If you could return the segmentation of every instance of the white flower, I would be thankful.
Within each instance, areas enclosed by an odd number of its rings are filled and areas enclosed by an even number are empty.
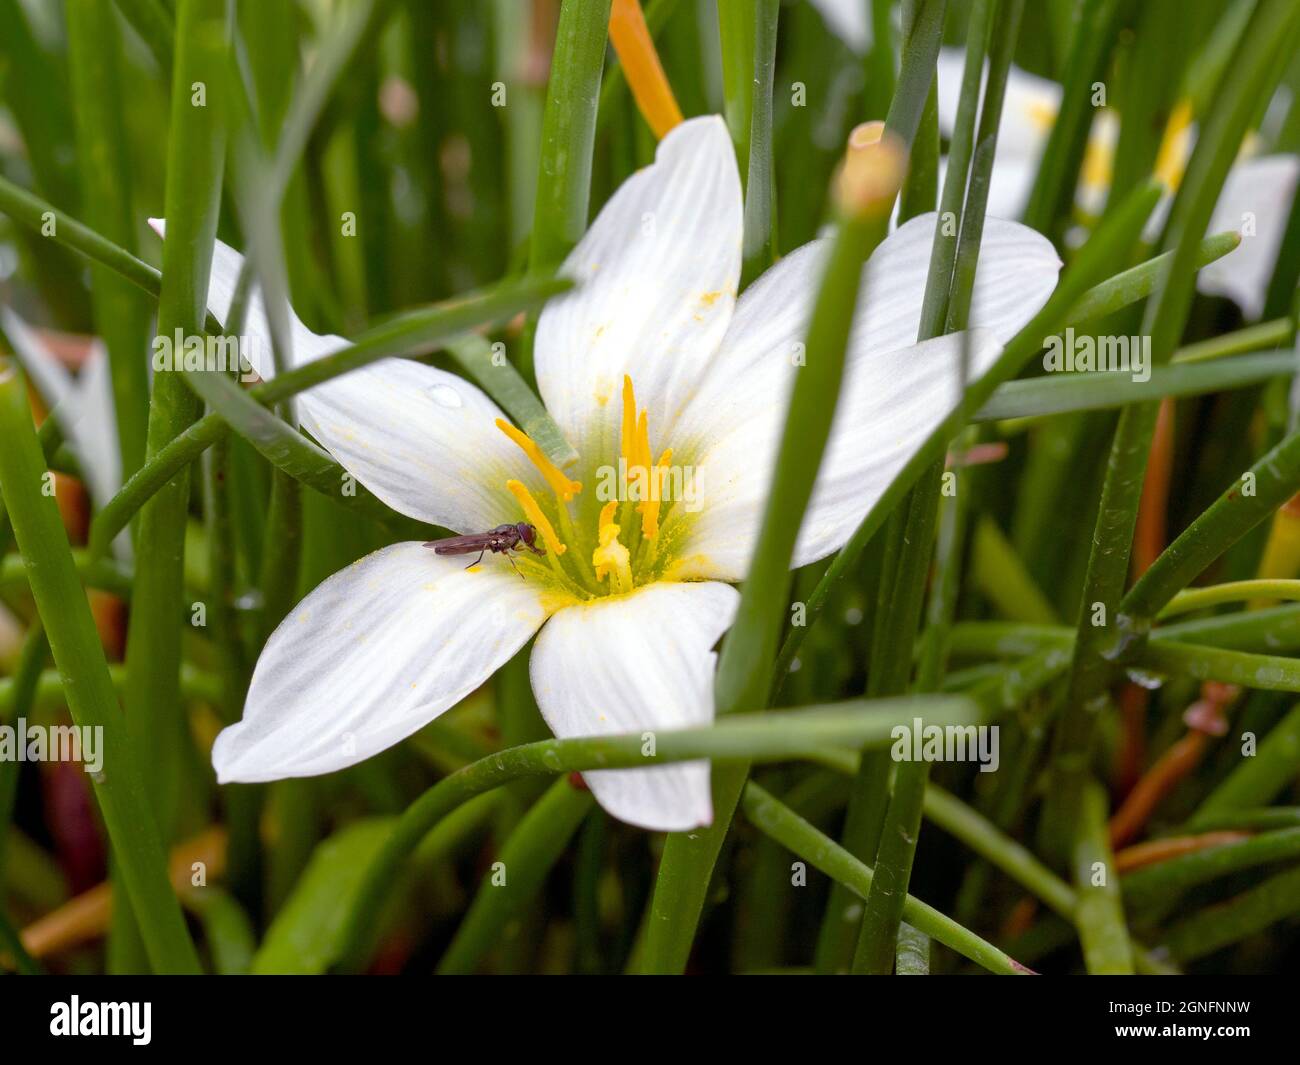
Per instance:
[[[405,738],[469,694],[532,638],[531,679],[541,712],[558,737],[703,726],[713,718],[714,645],[731,622],[758,529],[793,376],[807,358],[801,344],[826,245],[817,241],[788,255],[738,299],[743,205],[733,150],[723,121],[711,116],[678,125],[660,144],[655,163],[624,182],[564,265],[580,287],[547,305],[536,327],[535,362],[541,397],[581,459],[561,473],[470,383],[426,365],[391,358],[326,383],[299,397],[301,423],[374,493],[402,512],[468,535],[520,520],[534,525],[547,555],[487,556],[476,566],[413,543],[395,543],[331,577],[299,604],[270,638],[254,672],[243,720],[219,735],[212,757],[221,781],[257,781],[330,772],[358,762]],[[795,563],[803,566],[839,548],[916,448],[957,403],[960,336],[915,345],[934,216],[910,221],[877,249],[851,343],[847,376],[823,468],[799,539]],[[1014,223],[990,222],[974,297],[971,369],[978,376],[1054,289],[1060,264],[1044,238]],[[657,830],[684,830],[712,820],[707,763],[587,773],[591,788],[605,809],[624,821]],[[215,251],[209,306],[220,319],[228,309],[241,258],[222,244]],[[294,359],[312,358],[346,344],[338,337],[316,337],[294,320]],[[604,499],[623,471],[630,486],[660,485],[660,500]],[[265,333],[263,308],[253,301],[248,329]]]
[[[1252,154],[1259,139],[1248,135],[1241,157],[1229,171],[1206,232],[1241,231],[1244,238],[1238,248],[1198,271],[1198,289],[1205,294],[1227,296],[1239,305],[1247,319],[1258,319],[1281,244],[1300,171],[1300,155],[1282,154],[1258,157]],[[988,213],[997,217],[1018,218],[1027,204],[1042,153],[1062,101],[1061,85],[1011,67],[998,134],[998,149],[990,183]],[[1114,110],[1103,108],[1096,112],[1081,169],[1078,203],[1088,213],[1099,214],[1109,193],[1120,123]],[[1171,188],[1178,187],[1197,136],[1188,103],[1175,108],[1155,165],[1156,175]],[[941,49],[937,65],[939,122],[942,134],[950,137],[955,126],[965,55],[960,49]],[[1171,199],[1167,196],[1153,215],[1146,235],[1155,240],[1167,217]]]
[[[1,307],[0,322],[17,355],[61,429],[76,456],[92,499],[98,507],[105,505],[121,487],[122,473],[108,355],[102,340],[95,337],[77,373],[73,374],[54,353],[42,336],[9,307]]]

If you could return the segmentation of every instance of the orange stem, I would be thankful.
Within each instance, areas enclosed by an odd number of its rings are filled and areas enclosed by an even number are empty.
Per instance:
[[[108,929],[112,910],[112,891],[110,883],[103,882],[75,897],[26,927],[21,934],[23,946],[33,958],[46,957],[82,943],[102,937]],[[169,862],[169,876],[174,887],[182,899],[197,888],[192,887],[192,869],[195,862],[204,863],[206,879],[218,877],[224,871],[227,839],[225,828],[214,827],[174,847]]]
[[[1134,578],[1140,576],[1160,554],[1166,543],[1166,523],[1173,454],[1174,407],[1171,399],[1165,398],[1160,404],[1156,426],[1152,440],[1136,525],[1132,565]]]
[[[1120,850],[1115,855],[1116,870],[1122,874],[1141,867],[1161,862],[1184,855],[1233,843],[1251,837],[1251,833],[1238,831],[1215,831],[1193,836],[1171,837],[1149,841]]]
[[[1168,749],[1136,784],[1110,822],[1110,834],[1112,846],[1118,847],[1139,834],[1155,809],[1163,799],[1200,761],[1208,743],[1208,737],[1200,731],[1189,731],[1185,736]]]

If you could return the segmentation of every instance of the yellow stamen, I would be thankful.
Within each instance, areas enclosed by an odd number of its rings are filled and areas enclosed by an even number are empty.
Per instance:
[[[593,552],[592,558],[597,580],[603,580],[609,577],[614,591],[620,594],[630,592],[633,586],[629,551],[618,539],[620,527],[613,519],[617,506],[617,501],[610,501],[602,509],[599,520],[598,546]]]
[[[623,403],[620,442],[620,449],[622,456],[627,460],[629,467],[633,462],[633,455],[635,448],[637,417],[634,389],[630,377],[625,375],[623,386]]]
[[[562,502],[567,502],[582,490],[582,484],[569,479],[558,467],[557,468],[528,435],[502,419],[497,419],[495,425],[516,444],[532,462]]]
[[[614,0],[609,20],[609,36],[623,69],[629,86],[639,109],[658,139],[684,120],[662,67],[638,0]]]
[[[1176,105],[1166,127],[1155,165],[1155,176],[1172,191],[1177,190],[1184,173],[1191,145],[1191,125],[1193,115],[1191,101],[1184,98]]]
[[[517,480],[510,479],[506,483],[506,487],[516,498],[530,523],[534,525],[541,535],[545,544],[554,557],[563,555],[568,548],[558,538],[550,522],[540,508],[526,486]]]
[[[652,487],[649,495],[639,508],[642,516],[642,533],[647,540],[654,540],[659,530],[659,516],[664,486],[672,456],[672,449],[666,449],[651,473],[650,480]]]
[[[629,461],[643,470],[648,478],[651,463],[651,456],[648,438],[648,416],[646,410],[640,410],[638,417],[635,441],[635,455]]]

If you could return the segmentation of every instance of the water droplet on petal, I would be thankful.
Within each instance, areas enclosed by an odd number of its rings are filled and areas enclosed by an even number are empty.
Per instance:
[[[1163,686],[1166,678],[1159,674],[1143,670],[1131,668],[1125,671],[1129,681],[1148,690],[1157,690]]]
[[[427,390],[429,395],[434,401],[447,408],[455,409],[462,406],[463,401],[459,393],[450,385],[440,383],[433,386]]]

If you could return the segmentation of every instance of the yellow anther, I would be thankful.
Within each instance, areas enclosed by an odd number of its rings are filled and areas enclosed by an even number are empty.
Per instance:
[[[618,506],[617,501],[610,501],[602,509],[599,520],[598,529],[599,546],[593,551],[592,559],[597,580],[604,580],[609,576],[614,591],[620,594],[630,592],[633,584],[630,563],[630,554],[627,548],[618,541],[620,526],[612,520]]]
[[[1154,170],[1156,178],[1173,191],[1177,190],[1183,176],[1191,146],[1191,126],[1193,114],[1191,100],[1184,99],[1177,104],[1170,116],[1158,153]]]
[[[532,462],[562,502],[567,502],[582,490],[582,485],[570,479],[557,467],[551,461],[528,435],[502,419],[497,419],[495,425],[519,447]]]
[[[563,555],[568,548],[558,538],[549,520],[542,511],[526,486],[517,480],[510,479],[506,483],[506,487],[516,498],[530,523],[536,527],[548,549],[555,556]]]
[[[648,540],[654,540],[659,530],[659,516],[665,482],[667,477],[672,456],[672,449],[666,449],[651,472],[649,479],[650,490],[646,499],[638,508],[642,517],[642,534]]]

